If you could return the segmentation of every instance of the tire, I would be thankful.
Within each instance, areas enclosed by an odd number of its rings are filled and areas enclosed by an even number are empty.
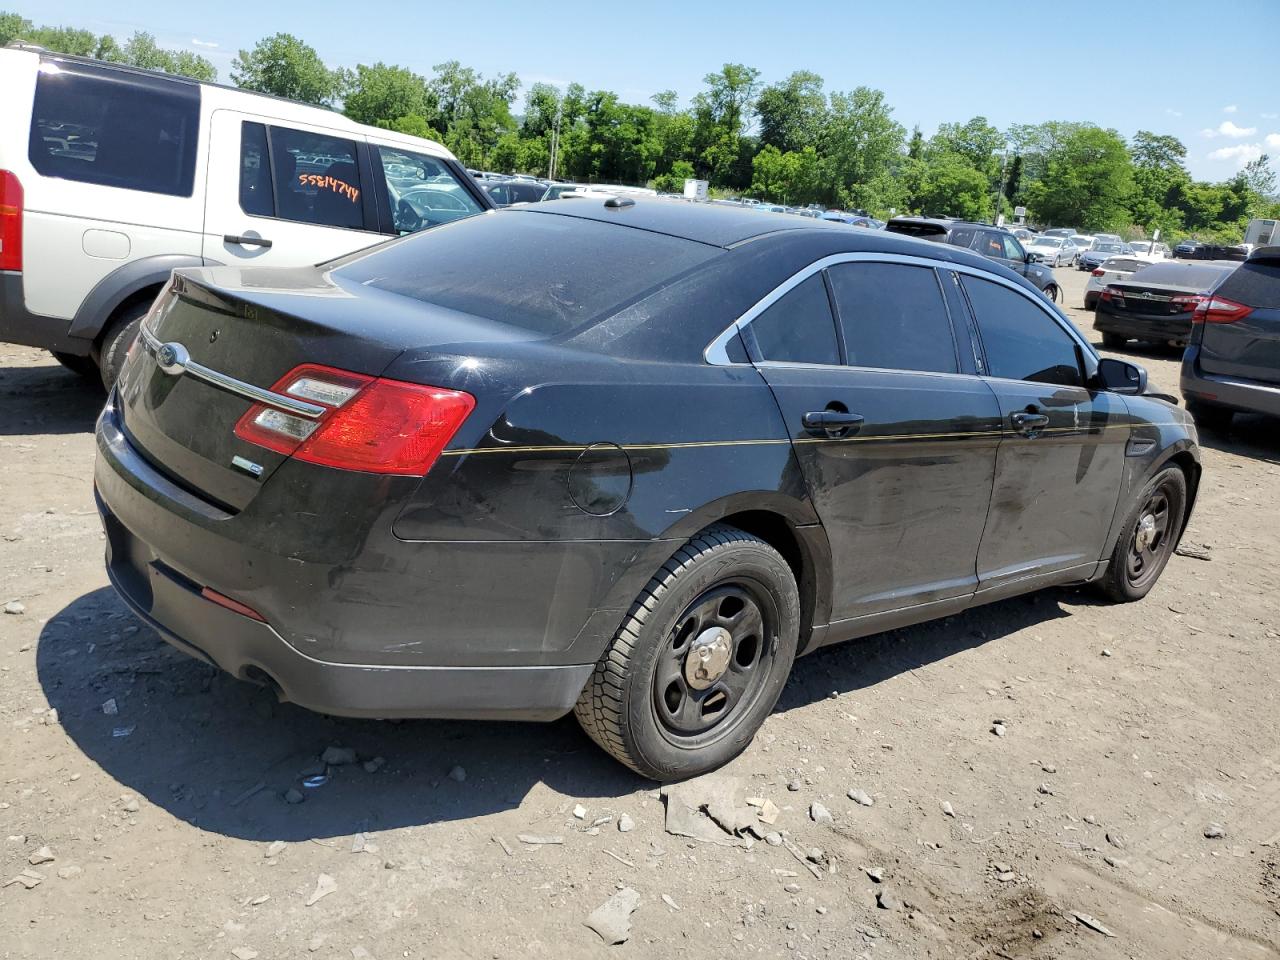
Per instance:
[[[1225,433],[1230,429],[1235,413],[1230,409],[1197,401],[1187,400],[1187,408],[1198,427],[1215,433]]]
[[[54,351],[50,351],[55,360],[66,369],[85,379],[95,383],[100,382],[100,374],[97,366],[90,357],[76,355]]]
[[[1101,338],[1103,347],[1107,349],[1121,349],[1127,342],[1127,338],[1117,333],[1103,332]]]
[[[118,378],[129,349],[137,336],[141,321],[150,308],[150,301],[136,304],[122,311],[113,318],[102,339],[100,353],[99,366],[102,382],[105,388],[110,391]]]
[[[1145,596],[1156,583],[1174,550],[1180,536],[1187,500],[1187,486],[1185,474],[1176,466],[1166,466],[1146,484],[1126,515],[1106,573],[1098,585],[1103,594],[1114,602],[1132,602]]]
[[[742,752],[773,708],[795,661],[801,611],[795,577],[783,557],[766,542],[731,526],[717,524],[698,534],[674,554],[643,589],[601,657],[576,706],[575,715],[586,733],[610,755],[640,775],[661,781],[681,780],[715,769]],[[713,677],[692,677],[695,649],[707,651]]]
[[[1060,295],[1060,290],[1056,284],[1048,284],[1042,292],[1052,303],[1057,303]]]

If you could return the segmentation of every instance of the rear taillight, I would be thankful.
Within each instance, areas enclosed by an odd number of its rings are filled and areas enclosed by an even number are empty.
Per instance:
[[[1096,277],[1102,277],[1106,275],[1106,271],[1100,268],[1097,268],[1091,271],[1092,275]]]
[[[1113,286],[1108,286],[1103,291],[1101,295],[1101,299],[1108,302],[1116,301],[1124,303],[1124,292]]]
[[[22,233],[24,200],[22,187],[15,174],[0,169],[0,270],[11,271],[22,271]]]
[[[1231,323],[1241,320],[1251,313],[1252,307],[1221,297],[1211,296],[1197,298],[1198,302],[1193,318],[1193,323]]]
[[[318,365],[305,364],[292,370],[271,389],[324,407],[324,413],[314,420],[259,403],[252,406],[235,426],[235,434],[244,440],[303,461],[341,469],[383,474],[424,476],[474,407],[475,399],[465,392],[362,375]]]

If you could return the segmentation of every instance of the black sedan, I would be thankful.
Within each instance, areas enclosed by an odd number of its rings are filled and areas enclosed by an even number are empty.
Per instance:
[[[97,426],[96,494],[107,536],[107,573],[125,602],[175,646],[313,709],[345,715],[551,719],[572,710],[599,745],[642,775],[671,780],[711,769],[741,752],[771,710],[798,654],[1051,585],[1092,582],[1117,602],[1142,598],[1158,579],[1190,514],[1200,472],[1194,426],[1181,410],[1145,393],[1140,367],[1099,357],[1063,316],[1020,276],[965,249],[803,218],[763,218],[749,211],[613,198],[551,202],[465,220],[314,268],[179,270],[153,307]]]
[[[1208,291],[1238,265],[1228,262],[1192,262],[1168,261],[1147,266],[1126,280],[1109,284],[1102,292],[1096,304],[1094,328],[1102,333],[1102,345],[1113,350],[1131,339],[1181,346],[1185,345],[1191,335],[1193,315]]]

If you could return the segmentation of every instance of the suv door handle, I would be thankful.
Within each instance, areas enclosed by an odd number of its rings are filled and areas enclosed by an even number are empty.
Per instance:
[[[807,412],[803,414],[802,421],[804,427],[809,433],[834,439],[838,439],[857,431],[864,421],[864,417],[849,412],[827,409],[827,410]]]
[[[264,249],[272,247],[272,241],[265,238],[234,235],[224,235],[223,239],[225,243],[240,245],[255,245]]]
[[[1033,436],[1048,426],[1050,418],[1045,414],[1030,410],[1025,412],[1017,412],[1012,414],[1010,419],[1014,430],[1022,435]]]

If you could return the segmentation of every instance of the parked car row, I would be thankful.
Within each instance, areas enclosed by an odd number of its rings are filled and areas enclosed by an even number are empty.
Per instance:
[[[931,241],[948,243],[969,249],[1014,271],[1035,286],[1050,301],[1056,302],[1062,293],[1050,267],[1043,264],[1041,255],[1024,248],[1021,243],[1011,232],[990,224],[939,218],[911,217],[895,217],[885,226],[888,231]]]

